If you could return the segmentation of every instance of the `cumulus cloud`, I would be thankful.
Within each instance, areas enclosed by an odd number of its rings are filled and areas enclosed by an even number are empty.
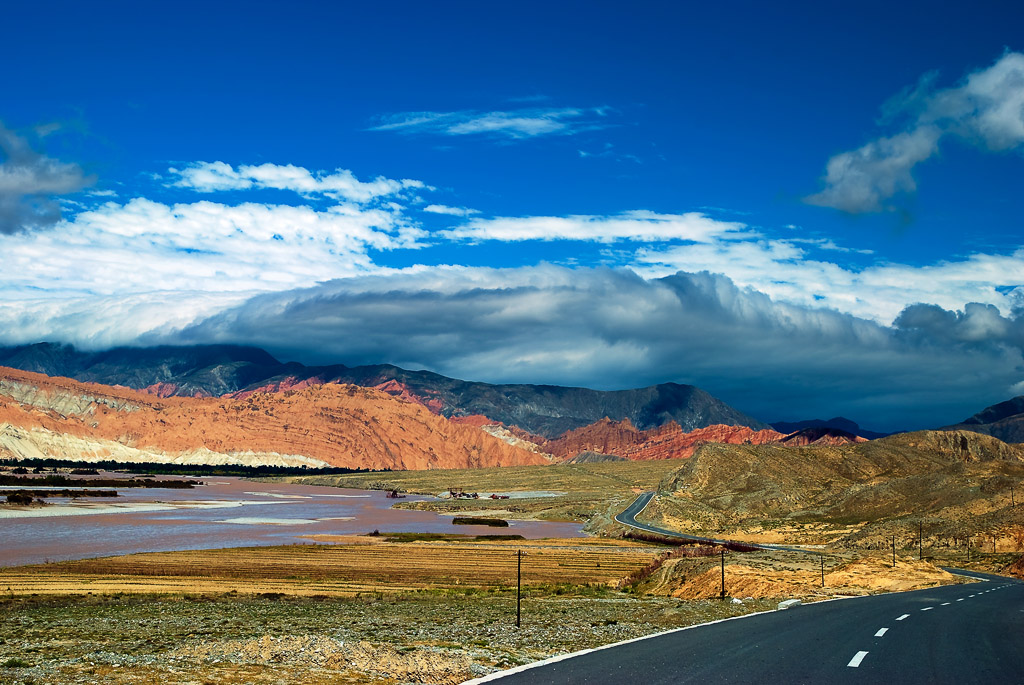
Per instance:
[[[18,135],[0,123],[0,149],[3,153],[3,159],[0,163],[0,234],[8,234],[55,225],[61,218],[60,206],[55,197],[78,191],[94,182],[94,177],[86,176],[78,165],[58,161],[32,149],[27,139]]]
[[[421,189],[427,187],[420,181],[409,179],[396,180],[380,177],[368,182],[359,181],[351,171],[337,168],[333,173],[321,172],[312,172],[302,167],[267,163],[259,165],[240,165],[237,169],[228,163],[218,162],[198,162],[187,165],[181,169],[171,168],[169,172],[177,177],[171,185],[203,192],[211,192],[231,190],[267,189],[288,190],[307,196],[322,195],[333,199],[364,203],[380,198],[396,195],[409,188]]]
[[[344,279],[301,290],[259,296],[190,327],[173,339],[185,342],[247,342],[262,345],[285,357],[320,362],[366,363],[388,361],[459,377],[496,382],[541,382],[609,388],[632,387],[671,380],[702,386],[744,411],[768,420],[808,418],[823,412],[848,414],[870,426],[896,429],[954,422],[1005,396],[1022,379],[1020,342],[997,325],[1018,326],[1017,321],[973,305],[964,312],[932,311],[934,322],[910,309],[894,327],[837,312],[779,302],[717,274],[683,273],[647,280],[628,270],[568,269],[546,265],[521,269],[434,268],[388,275]],[[952,335],[943,332],[942,317],[963,321],[962,332]]]
[[[378,270],[368,251],[416,247],[424,232],[390,209],[339,205],[320,211],[303,206],[244,204],[234,206],[208,202],[169,205],[138,198],[123,204],[110,202],[63,223],[60,231],[6,236],[0,243],[6,264],[0,282],[7,299],[36,298],[43,292],[50,298],[167,292],[252,293],[311,285],[322,280]]]
[[[476,218],[462,225],[440,233],[451,240],[483,241],[568,240],[603,242],[613,242],[618,240],[649,241],[679,240],[706,243],[716,239],[738,238],[740,233],[750,234],[742,224],[715,220],[699,213],[663,214],[642,210],[635,210],[612,216],[596,216],[584,215],[561,217],[548,216]]]
[[[1024,349],[1024,321],[1018,316],[1004,317],[996,307],[979,303],[968,303],[962,311],[950,311],[936,305],[926,304],[914,304],[904,309],[894,322],[896,328],[924,339],[952,343],[971,343],[1004,344]]]
[[[902,94],[884,108],[886,120],[909,114],[910,122],[905,130],[895,135],[874,140],[855,150],[841,153],[831,158],[827,164],[823,190],[804,199],[809,204],[831,207],[850,213],[875,212],[890,208],[888,201],[899,193],[912,193],[917,187],[912,173],[915,166],[935,154],[943,137],[952,136],[969,141],[988,151],[1003,152],[1019,149],[1024,145],[1024,53],[1008,52],[991,66],[968,75],[960,85],[945,89],[934,89],[934,75],[927,75],[912,91]]]
[[[757,236],[741,240],[718,240],[698,244],[643,247],[636,252],[635,265],[639,272],[650,277],[662,276],[679,271],[705,271],[724,274],[739,284],[765,293],[774,299],[808,307],[829,308],[887,325],[909,304],[920,302],[934,303],[948,309],[958,309],[967,301],[996,306],[1003,311],[1011,311],[1017,304],[1014,287],[1024,282],[1024,249],[1005,255],[979,253],[959,260],[949,260],[921,266],[889,262],[854,268],[812,256],[808,247],[835,253],[834,246],[795,239],[772,239]]]
[[[480,135],[508,139],[524,139],[555,135],[572,135],[584,131],[601,129],[610,126],[606,119],[610,110],[604,107],[591,108],[522,108],[517,110],[484,112],[473,110],[449,112],[407,112],[388,115],[381,118],[379,123],[368,130],[377,131],[393,131],[406,134],[417,133],[451,136]]]

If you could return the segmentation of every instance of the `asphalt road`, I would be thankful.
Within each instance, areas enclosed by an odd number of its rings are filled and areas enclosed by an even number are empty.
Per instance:
[[[682,630],[590,652],[498,678],[501,685],[597,683],[819,683],[1024,683],[1024,583],[997,576],[987,576],[983,582],[812,604]]]
[[[655,493],[651,492],[645,492],[640,495],[621,513],[614,517],[617,522],[642,530],[658,534],[687,540],[724,545],[729,543],[729,541],[690,535],[653,526],[636,521],[635,517],[648,505]],[[819,552],[802,548],[753,543],[742,543],[746,545],[768,550],[790,551],[813,554],[819,554]]]
[[[501,685],[600,683],[797,683],[922,683],[1024,683],[1024,583],[1000,576],[948,569],[974,578],[980,582],[922,590],[822,602],[694,627],[559,658],[524,668],[495,674],[471,682],[500,681]],[[656,528],[635,521],[635,516],[647,505],[654,493],[644,493],[615,520],[648,531],[694,540],[720,542]],[[776,549],[801,549],[761,546]]]

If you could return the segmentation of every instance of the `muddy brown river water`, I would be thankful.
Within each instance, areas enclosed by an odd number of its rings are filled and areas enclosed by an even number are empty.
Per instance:
[[[429,512],[391,509],[396,500],[386,498],[383,492],[278,483],[262,483],[227,477],[201,478],[205,485],[191,489],[120,489],[118,498],[49,499],[49,506],[24,509],[0,508],[0,567],[141,552],[290,544],[315,544],[302,536],[328,534],[364,534],[372,531],[480,534],[518,534],[528,538],[583,536],[580,524],[533,521],[509,521],[509,527],[453,526],[451,517]],[[411,495],[404,502],[431,498]]]

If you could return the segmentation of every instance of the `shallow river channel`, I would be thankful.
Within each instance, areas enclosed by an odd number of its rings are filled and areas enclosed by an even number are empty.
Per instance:
[[[0,507],[0,567],[140,552],[288,544],[312,544],[311,535],[365,534],[372,531],[480,534],[518,534],[528,538],[582,536],[580,524],[531,521],[509,521],[509,528],[452,525],[452,517],[429,512],[391,509],[396,500],[386,498],[383,492],[276,483],[253,482],[231,477],[201,478],[205,485],[191,489],[119,489],[117,498],[48,499],[49,506],[18,510]],[[399,501],[417,501],[431,498],[412,495]]]

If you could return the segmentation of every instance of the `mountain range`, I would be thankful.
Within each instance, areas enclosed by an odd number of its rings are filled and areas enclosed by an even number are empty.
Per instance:
[[[551,463],[547,456],[502,439],[474,426],[452,422],[420,406],[373,389],[341,384],[319,385],[277,393],[255,393],[245,398],[163,398],[129,389],[86,383],[0,367],[0,457],[17,459],[47,457],[77,461],[98,461],[296,466],[334,466],[369,469],[467,468]]]
[[[610,391],[548,385],[508,384],[502,385],[458,380],[427,371],[411,371],[387,364],[351,367],[340,365],[313,366],[280,362],[264,350],[248,346],[216,345],[182,347],[118,348],[91,353],[66,345],[41,343],[0,349],[0,365],[45,375],[51,385],[66,377],[80,383],[101,384],[90,393],[109,396],[131,391],[148,406],[159,406],[163,415],[186,398],[221,401],[203,409],[189,409],[205,416],[215,404],[221,412],[271,401],[267,397],[292,398],[299,394],[312,404],[337,405],[339,388],[350,398],[353,386],[375,391],[374,409],[394,418],[409,409],[380,405],[379,395],[416,406],[439,418],[451,419],[426,431],[432,435],[448,431],[447,423],[461,424],[509,446],[555,460],[614,456],[631,459],[687,458],[703,444],[771,444],[795,447],[811,445],[847,445],[883,437],[843,417],[768,424],[746,415],[694,386],[666,383],[639,389]],[[1024,442],[1024,396],[989,407],[959,424],[940,430],[967,430],[988,434],[1007,442]],[[296,440],[294,435],[258,449],[342,465],[336,460],[324,460],[324,449]],[[345,465],[377,464],[382,468],[401,468],[402,458],[351,459]],[[293,416],[290,423],[264,422],[263,437],[296,423]],[[442,463],[415,456],[412,468],[441,467]],[[213,450],[244,450],[241,444],[214,443]],[[68,386],[69,395],[87,391]],[[510,464],[524,457],[501,457]],[[464,463],[463,457],[454,457],[452,463]]]
[[[695,386],[667,383],[632,390],[600,391],[585,388],[522,384],[494,384],[457,380],[427,371],[410,371],[392,365],[346,366],[307,366],[294,362],[282,363],[263,350],[250,347],[219,345],[183,347],[119,348],[98,352],[84,352],[67,345],[43,343],[0,349],[0,366],[107,385],[128,387],[162,397],[181,396],[217,397],[227,395],[242,397],[261,391],[275,392],[317,385],[343,383],[373,388],[423,405],[436,413],[449,418],[484,416],[491,422],[519,428],[548,440],[605,418],[617,421],[628,420],[640,431],[674,422],[687,431],[718,424],[747,427],[756,431],[770,426],[733,408]]]
[[[1024,396],[1018,396],[1008,400],[991,406],[957,424],[946,427],[942,430],[967,430],[987,434],[1006,442],[1016,443],[1024,442]]]

